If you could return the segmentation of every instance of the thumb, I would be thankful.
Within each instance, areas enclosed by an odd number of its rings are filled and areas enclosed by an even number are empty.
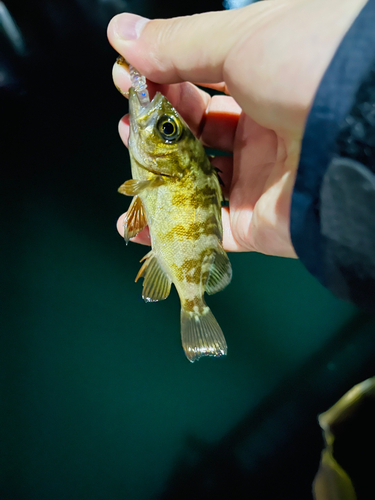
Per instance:
[[[233,11],[212,12],[190,16],[161,20],[149,20],[133,14],[119,14],[112,19],[108,27],[108,37],[111,45],[143,74],[156,83],[176,83],[182,81],[198,81],[204,83],[215,83],[224,81],[224,65],[229,52],[249,30],[249,24],[239,22],[239,10]],[[215,50],[211,50],[214,44]]]

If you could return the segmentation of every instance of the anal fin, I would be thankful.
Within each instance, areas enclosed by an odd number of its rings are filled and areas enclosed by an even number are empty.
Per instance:
[[[182,345],[186,356],[190,362],[194,362],[205,356],[221,357],[227,355],[227,345],[222,331],[220,327],[208,306],[205,306],[201,312],[186,311],[183,307],[181,310],[181,331]]]
[[[152,249],[141,261],[145,261],[144,262],[135,280],[136,282],[140,277],[144,277],[142,298],[147,302],[153,302],[166,299],[170,292],[171,286],[171,282],[161,267]]]
[[[124,228],[124,238],[127,244],[129,240],[135,236],[146,227],[147,223],[145,212],[142,202],[138,195],[134,197],[125,216],[123,224]]]
[[[205,291],[211,295],[218,292],[222,290],[230,283],[232,276],[232,270],[230,261],[227,254],[222,247],[221,247],[216,250],[214,254],[214,258],[210,268],[208,277],[207,281],[205,285]]]

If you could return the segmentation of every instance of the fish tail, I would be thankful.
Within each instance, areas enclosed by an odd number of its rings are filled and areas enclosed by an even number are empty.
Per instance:
[[[214,316],[208,306],[204,305],[199,312],[190,311],[182,307],[181,310],[181,335],[183,348],[188,359],[192,362],[199,360],[202,356],[209,356],[220,357],[227,354],[227,345],[222,331]]]

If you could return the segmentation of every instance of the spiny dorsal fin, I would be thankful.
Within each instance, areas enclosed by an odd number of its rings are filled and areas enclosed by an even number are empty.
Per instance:
[[[192,362],[199,360],[202,356],[209,356],[220,357],[227,354],[227,345],[224,336],[220,327],[208,306],[205,305],[201,312],[186,311],[183,307],[181,310],[181,335],[183,348],[188,359]]]
[[[213,263],[211,265],[208,278],[205,287],[205,291],[211,295],[220,291],[226,287],[230,283],[232,276],[232,271],[231,264],[227,255],[223,248],[220,248],[215,251]]]
[[[133,199],[125,216],[123,226],[124,224],[124,238],[126,243],[128,243],[130,239],[135,236],[146,227],[147,223],[146,217],[144,209],[142,202],[137,194]]]
[[[143,180],[131,179],[122,184],[118,189],[119,193],[129,196],[134,196],[139,194],[146,189],[154,188],[160,186],[165,182],[161,176],[156,176],[150,180]]]
[[[135,280],[136,282],[140,277],[144,277],[142,298],[147,302],[153,302],[166,299],[170,292],[171,286],[171,282],[161,267],[157,259],[152,250],[140,261],[145,261],[144,262]]]

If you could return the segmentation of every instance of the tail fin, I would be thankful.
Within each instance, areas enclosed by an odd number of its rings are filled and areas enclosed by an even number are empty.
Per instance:
[[[189,361],[194,362],[204,356],[210,356],[219,357],[227,354],[227,345],[221,329],[210,309],[206,305],[201,313],[197,313],[181,309],[181,333],[183,349]]]

